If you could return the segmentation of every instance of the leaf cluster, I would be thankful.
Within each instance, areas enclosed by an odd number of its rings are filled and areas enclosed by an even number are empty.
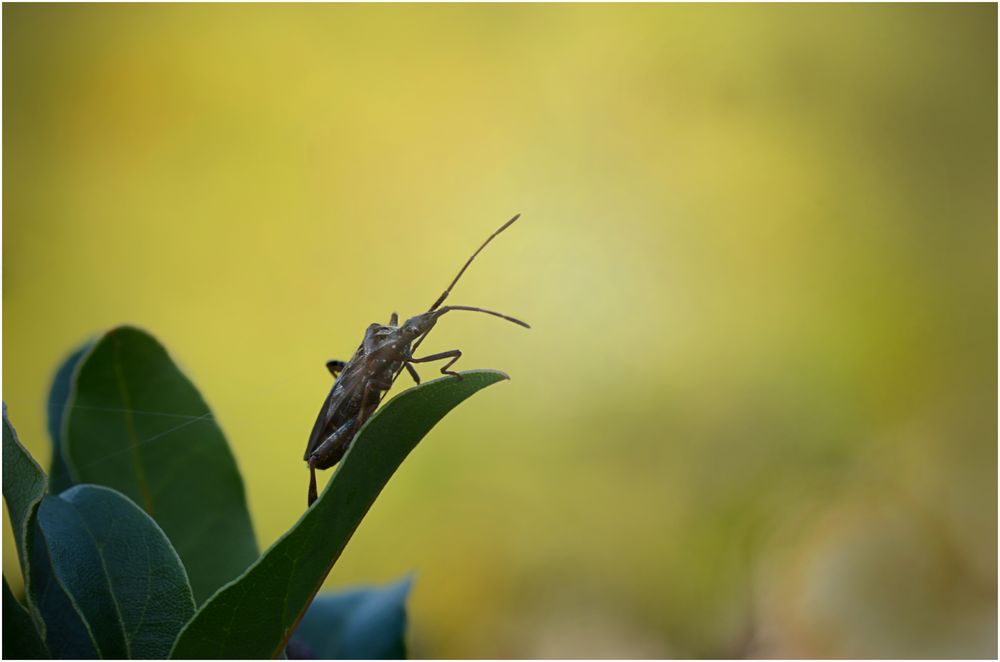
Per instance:
[[[3,579],[3,656],[14,658],[253,658],[297,657],[348,658],[405,658],[405,601],[411,585],[409,577],[390,585],[316,597],[321,584],[379,493],[410,451],[448,411],[479,390],[506,377],[497,371],[469,371],[462,380],[447,378],[427,382],[390,400],[365,424],[317,502],[265,552],[259,553],[238,467],[224,435],[203,398],[154,337],[134,327],[118,327],[72,353],[55,374],[48,405],[52,461],[47,475],[22,445],[3,407],[3,488],[26,588],[22,602]]]

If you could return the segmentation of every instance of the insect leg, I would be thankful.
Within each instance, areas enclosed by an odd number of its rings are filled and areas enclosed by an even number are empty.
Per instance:
[[[456,349],[430,355],[420,358],[412,358],[408,359],[408,363],[421,363],[448,358],[452,359],[442,367],[440,371],[442,374],[454,376],[460,379],[462,378],[460,374],[456,372],[447,369],[456,362],[463,354],[460,350]]]
[[[327,469],[336,464],[343,456],[346,450],[351,437],[349,436],[356,424],[356,419],[350,419],[325,438],[308,458],[308,462],[311,468]]]
[[[311,468],[327,469],[335,465],[344,455],[348,449],[355,433],[370,416],[374,407],[369,407],[369,402],[377,407],[378,401],[377,392],[388,390],[392,384],[371,379],[365,386],[357,416],[346,421],[325,439],[319,445],[309,458],[308,462]],[[375,397],[370,397],[374,391]]]
[[[317,499],[317,489],[315,473],[316,469],[325,469],[337,464],[346,452],[353,435],[356,423],[356,419],[351,419],[342,425],[325,439],[308,458],[308,465],[310,472],[310,479],[308,497],[308,502],[310,506]]]
[[[307,505],[310,506],[315,502],[318,497],[315,470],[312,460],[309,461],[310,478],[307,499]]]
[[[420,376],[412,366],[408,363],[404,363],[404,366],[410,375],[417,385],[421,384]]]
[[[389,326],[398,326],[398,316],[397,312],[393,311],[390,317],[389,324]]]
[[[338,373],[341,372],[346,365],[346,361],[336,360],[330,360],[326,362],[326,366],[330,373],[335,377],[337,377]]]
[[[310,471],[310,480],[308,496],[310,506],[318,496],[315,475],[315,469],[326,469],[332,467],[341,460],[348,450],[356,432],[372,413],[369,409],[368,404],[372,392],[386,391],[391,387],[391,383],[375,380],[371,380],[365,385],[361,404],[357,416],[348,420],[327,437],[316,449],[308,459],[308,464]],[[373,401],[376,407],[378,402],[377,394]]]

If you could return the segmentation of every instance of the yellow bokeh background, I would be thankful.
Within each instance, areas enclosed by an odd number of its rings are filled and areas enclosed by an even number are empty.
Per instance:
[[[484,236],[517,211],[524,218],[485,251],[452,295],[454,303],[494,308],[530,321],[530,332],[485,316],[457,313],[444,318],[422,350],[463,349],[459,368],[500,368],[513,378],[462,405],[428,436],[386,488],[329,577],[328,588],[392,580],[413,570],[410,647],[416,657],[993,656],[997,655],[997,10],[995,5],[5,5],[3,9],[3,397],[25,445],[46,466],[50,454],[43,412],[52,372],[73,346],[114,325],[134,322],[156,335],[201,390],[227,434],[243,474],[261,547],[271,544],[303,512],[307,474],[300,455],[330,381],[324,361],[349,357],[369,323],[424,311]],[[5,523],[4,572],[18,584],[17,562]]]

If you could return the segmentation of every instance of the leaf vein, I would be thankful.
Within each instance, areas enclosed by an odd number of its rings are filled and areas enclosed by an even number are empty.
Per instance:
[[[107,565],[104,553],[104,545],[99,543],[83,513],[76,506],[76,504],[68,500],[63,500],[67,502],[79,516],[81,522],[85,530],[93,543],[97,553],[112,602],[112,604],[118,617],[117,623],[121,631],[128,658],[132,659],[131,642],[127,634],[120,605],[113,585],[111,581],[111,575]],[[112,519],[108,526],[113,529],[116,521]]]
[[[145,503],[145,510],[152,516],[154,512],[152,501],[149,491],[148,483],[138,450],[141,443],[135,430],[134,417],[131,412],[132,405],[121,361],[121,343],[117,337],[113,336],[114,357],[113,362],[117,386],[125,408],[124,417],[129,439],[129,446],[131,450],[132,461],[136,474],[137,483]]]

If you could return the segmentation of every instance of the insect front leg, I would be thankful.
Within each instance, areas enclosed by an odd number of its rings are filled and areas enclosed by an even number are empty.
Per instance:
[[[420,358],[412,358],[408,359],[408,363],[419,363],[432,361],[447,358],[452,358],[439,370],[442,374],[454,376],[459,379],[462,379],[462,376],[456,372],[448,370],[463,354],[460,350],[456,349],[430,355]]]
[[[326,364],[327,369],[328,369],[332,376],[336,377],[343,369],[346,365],[346,362],[341,360],[329,360]]]
[[[418,385],[422,382],[419,375],[413,367],[407,362],[408,360],[406,354],[398,350],[392,350],[391,353],[392,359],[403,363],[403,366],[414,381]],[[396,313],[393,313],[395,319]]]

